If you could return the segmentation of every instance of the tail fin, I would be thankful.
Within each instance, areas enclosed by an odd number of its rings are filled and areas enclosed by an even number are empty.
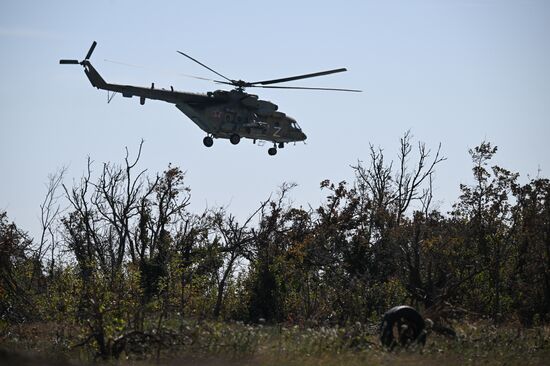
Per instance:
[[[82,62],[87,76],[93,86],[100,89],[105,89],[108,85],[108,84],[91,64],[88,60],[85,60]]]

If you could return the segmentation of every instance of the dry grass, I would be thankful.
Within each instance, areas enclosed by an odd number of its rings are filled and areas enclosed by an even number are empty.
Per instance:
[[[295,365],[299,366],[318,365],[477,365],[548,365],[550,361],[550,327],[541,327],[527,329],[510,325],[498,327],[483,323],[467,323],[455,325],[458,335],[457,339],[449,339],[435,334],[429,335],[426,347],[405,349],[389,352],[380,346],[373,327],[358,325],[347,327],[322,327],[314,328],[271,326],[252,326],[236,323],[190,322],[176,332],[170,332],[173,336],[171,343],[163,346],[158,358],[153,346],[144,345],[144,353],[123,353],[122,359],[107,364],[136,365],[162,364],[167,365]],[[42,323],[13,327],[4,330],[0,339],[0,364],[7,365],[74,365],[87,364],[93,361],[93,347],[70,347],[78,342],[76,328],[62,327],[58,324],[46,324]]]

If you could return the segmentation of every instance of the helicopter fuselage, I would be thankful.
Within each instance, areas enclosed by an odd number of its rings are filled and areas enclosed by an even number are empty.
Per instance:
[[[237,136],[254,140],[263,140],[281,144],[291,142],[303,141],[307,138],[294,119],[281,112],[277,111],[278,106],[270,101],[258,100],[258,96],[238,90],[226,91],[218,90],[206,94],[212,102],[190,103],[179,103],[175,106],[185,114],[204,131],[216,138],[230,138]]]
[[[123,97],[130,98],[136,96],[140,98],[140,104],[144,104],[147,99],[164,101],[173,104],[199,127],[208,134],[204,141],[205,146],[212,146],[211,138],[229,139],[233,144],[237,144],[241,137],[256,140],[268,141],[283,147],[285,143],[303,141],[307,138],[295,120],[284,113],[278,111],[278,106],[271,102],[258,99],[257,95],[247,93],[238,89],[229,91],[219,90],[205,94],[201,94],[177,91],[173,89],[156,89],[153,84],[151,88],[107,83],[87,59],[82,62],[86,74],[92,85],[99,89],[121,93]]]
[[[208,135],[203,139],[204,146],[212,147],[214,138],[229,139],[232,144],[237,145],[242,138],[271,142],[275,145],[267,151],[271,155],[276,155],[277,147],[283,148],[285,143],[303,141],[307,138],[295,120],[278,110],[278,106],[270,101],[260,100],[257,95],[246,93],[243,89],[252,87],[263,88],[317,90],[360,92],[354,89],[326,88],[291,86],[272,86],[276,84],[348,71],[342,68],[282,78],[251,82],[230,79],[181,51],[177,52],[206,68],[226,81],[210,80],[222,84],[230,85],[235,88],[230,91],[218,90],[204,94],[177,91],[171,86],[170,90],[155,88],[154,82],[150,88],[126,85],[107,83],[92,65],[89,60],[98,42],[94,41],[83,61],[64,59],[60,60],[60,64],[78,64],[84,67],[84,71],[92,85],[99,89],[115,93],[121,93],[123,97],[131,98],[135,96],[139,98],[141,106],[147,99],[160,100],[173,104]]]

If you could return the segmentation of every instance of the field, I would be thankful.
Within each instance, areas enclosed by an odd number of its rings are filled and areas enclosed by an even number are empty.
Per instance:
[[[454,325],[458,336],[454,339],[431,333],[425,346],[389,351],[380,346],[377,338],[375,325],[354,324],[348,327],[269,326],[214,322],[183,322],[176,327],[163,329],[162,334],[151,333],[147,338],[138,333],[125,344],[125,348],[117,361],[111,360],[104,364],[137,365],[161,364],[166,365],[372,365],[462,365],[466,364],[501,365],[547,365],[550,359],[550,327],[523,328],[511,324],[497,327],[481,322]],[[26,365],[38,364],[45,365],[81,365],[95,362],[91,344],[80,346],[76,328],[41,323],[23,325],[4,330],[0,345],[0,360],[1,364]]]
[[[347,365],[380,364],[427,365],[452,364],[549,364],[550,302],[550,180],[542,178],[521,184],[516,174],[489,162],[498,149],[487,141],[471,150],[475,185],[461,185],[461,195],[449,214],[430,208],[431,192],[418,187],[441,159],[436,151],[430,165],[425,165],[428,153],[420,142],[418,166],[408,169],[406,156],[414,147],[407,132],[401,140],[401,167],[395,168],[385,162],[382,152],[371,147],[371,164],[355,166],[355,183],[322,181],[319,186],[328,195],[318,208],[296,206],[289,195],[295,184],[284,184],[242,221],[222,206],[195,213],[187,210],[191,198],[184,171],[174,166],[152,178],[144,178],[126,158],[124,165],[106,164],[97,177],[85,177],[71,188],[64,187],[66,208],[44,207],[44,235],[34,240],[0,211],[0,347],[4,364],[85,364],[92,363],[151,364]],[[423,317],[434,320],[434,332],[452,328],[453,338],[431,333],[425,346],[388,351],[379,345],[377,326],[383,316],[400,304],[413,305]],[[50,183],[49,197],[57,197],[62,171]],[[422,202],[422,210],[407,209],[413,196]],[[415,332],[414,326],[400,324],[401,333]]]

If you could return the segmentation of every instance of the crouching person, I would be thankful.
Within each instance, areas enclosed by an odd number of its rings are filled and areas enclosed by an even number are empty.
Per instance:
[[[412,344],[419,344],[424,345],[427,337],[427,331],[432,323],[429,319],[425,321],[421,315],[413,308],[409,306],[402,305],[389,309],[384,315],[380,327],[380,340],[383,346],[387,347],[391,350],[397,345],[406,347]]]

